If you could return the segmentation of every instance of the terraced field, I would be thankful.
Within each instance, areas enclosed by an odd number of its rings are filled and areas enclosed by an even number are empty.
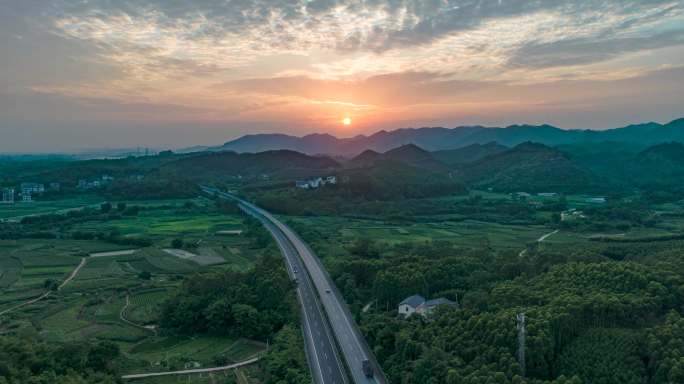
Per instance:
[[[242,236],[216,234],[222,230],[243,230],[241,216],[220,214],[210,211],[200,213],[181,209],[186,201],[157,201],[145,203],[128,203],[147,207],[137,216],[126,216],[108,221],[82,222],[71,227],[68,231],[117,231],[123,236],[144,236],[153,240],[151,246],[136,249],[99,240],[71,240],[67,231],[64,239],[38,240],[0,240],[0,311],[25,303],[47,292],[50,280],[59,284],[70,275],[83,258],[85,263],[72,280],[61,289],[40,300],[0,316],[0,331],[10,329],[36,332],[49,340],[109,340],[118,344],[130,360],[124,372],[140,372],[182,368],[186,365],[214,366],[220,363],[237,361],[262,350],[265,345],[247,340],[208,336],[194,339],[156,336],[155,332],[135,325],[156,325],[159,320],[160,305],[175,289],[185,275],[207,269],[248,268],[257,255],[249,246],[250,242]],[[175,238],[181,238],[189,244],[200,243],[201,247],[188,249],[201,257],[212,258],[212,265],[204,265],[163,252]],[[65,202],[52,207],[72,206],[77,202]],[[202,199],[195,199],[194,204],[201,207]],[[126,307],[126,295],[130,301]]]

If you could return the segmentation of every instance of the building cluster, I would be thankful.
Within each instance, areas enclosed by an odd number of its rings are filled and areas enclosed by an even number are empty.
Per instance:
[[[92,180],[87,180],[83,179],[79,180],[77,185],[77,189],[81,189],[85,190],[92,189],[97,189],[102,187],[112,182],[115,179],[111,176],[107,175],[102,175],[100,178]]]
[[[398,313],[403,316],[406,317],[410,316],[415,313],[419,314],[423,316],[427,316],[433,312],[435,308],[441,306],[458,307],[458,303],[443,297],[429,300],[426,300],[423,296],[415,294],[409,297],[400,302],[398,308]]]
[[[307,180],[300,180],[296,181],[296,187],[304,189],[315,189],[324,186],[328,184],[337,184],[337,176],[328,176],[326,177],[320,177],[314,178]]]
[[[60,183],[50,183],[47,190],[44,183],[24,182],[17,187],[13,186],[2,188],[2,199],[0,203],[9,204],[15,203],[16,201],[29,202],[33,201],[34,196],[42,194],[46,192],[46,190],[56,191],[60,189]]]

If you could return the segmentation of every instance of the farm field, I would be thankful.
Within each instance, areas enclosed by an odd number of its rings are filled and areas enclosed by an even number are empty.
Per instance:
[[[0,332],[7,330],[37,334],[49,341],[106,340],[118,344],[127,359],[122,373],[132,373],[183,369],[187,366],[208,367],[239,361],[263,350],[266,346],[248,339],[206,336],[192,338],[158,335],[156,331],[162,302],[173,293],[185,276],[199,271],[231,269],[245,270],[251,266],[258,253],[250,247],[250,240],[239,234],[244,229],[241,216],[217,213],[206,199],[192,199],[189,206],[185,200],[167,200],[126,203],[139,207],[138,215],[124,215],[108,221],[82,221],[65,228],[59,228],[59,239],[0,240],[0,313],[49,292],[49,284],[59,284],[69,277],[83,259],[85,263],[63,288],[38,301],[0,315]],[[117,244],[104,240],[74,240],[68,235],[74,231],[116,231],[123,236],[137,236],[152,239],[147,247]],[[201,263],[164,252],[174,239],[182,239],[192,252],[211,263]],[[80,205],[84,200],[41,205],[47,212]],[[239,231],[233,234],[216,234],[221,230]],[[0,211],[7,216],[9,211]]]
[[[209,384],[224,383],[222,382],[230,383],[234,382],[242,384],[258,384],[262,382],[258,380],[259,368],[259,364],[243,367],[235,370],[225,371],[210,374],[194,375],[184,375],[164,377],[159,377],[133,380],[129,382],[136,384],[175,384],[179,383],[202,384],[206,383]]]
[[[304,227],[324,231],[325,236],[334,238],[341,243],[349,244],[359,237],[370,237],[383,244],[394,245],[407,242],[449,241],[456,245],[465,246],[487,242],[496,247],[507,248],[519,248],[528,242],[533,241],[549,231],[546,226],[530,226],[510,225],[467,220],[459,222],[425,222],[404,224],[400,225],[388,223],[382,221],[351,219],[335,217],[289,217],[288,220]]]
[[[32,215],[43,214],[53,212],[58,212],[98,204],[102,202],[104,198],[94,195],[84,195],[75,198],[71,198],[56,200],[42,201],[38,200],[28,203],[18,202],[12,205],[0,204],[0,219],[6,219]]]

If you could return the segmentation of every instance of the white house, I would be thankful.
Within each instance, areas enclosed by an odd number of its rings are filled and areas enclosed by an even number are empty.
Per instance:
[[[45,189],[44,184],[34,183],[21,183],[20,188],[22,194],[29,194],[36,193],[36,194],[45,192]]]
[[[297,188],[308,189],[314,189],[318,188],[327,184],[337,184],[337,176],[328,176],[326,177],[318,177],[307,180],[299,180],[294,183]]]
[[[416,312],[419,306],[425,302],[425,298],[420,295],[412,295],[399,303],[398,311],[400,315],[407,317]]]
[[[2,203],[6,203],[10,204],[14,203],[15,199],[15,189],[13,188],[3,188],[2,191]]]
[[[427,316],[433,312],[436,307],[445,305],[447,306],[458,307],[458,303],[443,297],[430,300],[427,300],[420,295],[412,295],[399,303],[398,310],[399,314],[407,317],[415,313],[417,313],[423,316]]]

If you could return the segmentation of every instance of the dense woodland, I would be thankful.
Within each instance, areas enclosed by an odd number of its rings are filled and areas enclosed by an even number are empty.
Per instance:
[[[110,384],[119,383],[117,362],[121,356],[117,345],[110,342],[102,342],[95,344],[89,344],[81,342],[67,343],[49,343],[37,338],[29,336],[20,337],[0,336],[0,383],[5,384]]]
[[[681,258],[684,243],[677,240],[663,240],[651,243],[594,243],[588,249],[572,249],[550,246],[539,249],[531,248],[522,257],[516,252],[492,249],[484,242],[481,247],[457,248],[448,243],[408,244],[388,247],[370,239],[360,239],[326,260],[331,273],[355,312],[362,328],[391,381],[401,383],[534,383],[538,382],[571,383],[681,383],[684,358],[681,312],[684,307],[684,262]],[[426,320],[418,316],[406,320],[397,318],[395,308],[399,301],[415,292],[430,297],[444,296],[460,302],[461,309],[444,308]],[[516,314],[525,312],[527,320],[526,357],[526,379],[517,358],[518,342]],[[322,255],[334,252],[328,244],[335,241],[316,230],[299,225],[298,230]],[[370,302],[378,308],[363,314],[359,309]]]

